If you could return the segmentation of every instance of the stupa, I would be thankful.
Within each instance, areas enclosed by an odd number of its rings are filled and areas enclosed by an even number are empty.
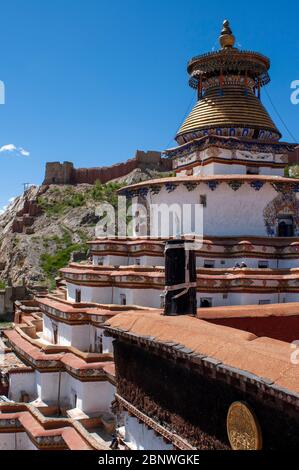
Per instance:
[[[172,223],[172,232],[165,236],[163,231],[168,222],[159,215],[161,204],[180,207],[200,205],[203,214],[201,233],[195,231],[197,280],[192,285],[196,296],[200,321],[218,323],[246,329],[246,334],[236,333],[239,347],[253,339],[251,335],[268,335],[276,340],[296,339],[297,330],[293,320],[298,318],[299,284],[298,254],[299,250],[299,180],[283,176],[288,152],[295,146],[280,141],[281,135],[261,101],[261,90],[269,81],[269,59],[257,52],[238,50],[229,22],[225,21],[220,37],[220,50],[191,58],[188,68],[190,86],[196,90],[196,104],[176,135],[177,146],[164,152],[173,162],[175,176],[148,181],[126,187],[119,192],[150,211],[148,216],[142,218],[138,210],[134,214],[133,234],[122,238],[97,238],[89,242],[91,261],[71,264],[60,272],[62,277],[56,291],[45,297],[36,299],[35,307],[23,305],[17,309],[15,330],[6,332],[8,353],[16,356],[21,363],[6,369],[2,379],[7,381],[9,402],[0,406],[0,449],[65,448],[107,449],[111,443],[113,428],[112,404],[114,400],[115,382],[112,340],[104,335],[106,320],[112,336],[127,337],[117,316],[123,314],[126,328],[135,332],[130,320],[136,323],[136,335],[150,335],[155,335],[155,318],[162,327],[168,320],[159,320],[165,298],[164,254],[165,240],[172,237],[182,240],[191,236],[180,223]],[[166,448],[191,448],[171,433],[163,435],[168,443],[164,447],[163,438],[155,439],[155,433],[150,433],[151,444]],[[184,331],[182,318],[176,324],[175,341],[179,342],[180,332]],[[209,329],[210,336],[217,339],[219,325]],[[136,435],[127,446],[141,448]],[[138,320],[145,312],[147,318],[144,331]],[[212,377],[217,357],[217,353],[210,362]],[[282,315],[288,328],[281,329],[279,325]],[[239,368],[250,369],[245,360]],[[136,422],[145,416],[137,412]],[[147,445],[143,429],[142,446]],[[220,333],[221,341],[225,343],[225,334]],[[155,432],[164,432],[156,425]],[[128,408],[129,414],[138,408]],[[121,406],[127,406],[124,398]]]

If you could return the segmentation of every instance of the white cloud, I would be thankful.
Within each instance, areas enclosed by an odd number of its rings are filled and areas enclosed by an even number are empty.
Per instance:
[[[2,215],[6,210],[8,206],[9,205],[7,205],[3,206],[0,210],[0,215]]]
[[[17,147],[13,144],[7,144],[0,147],[0,153],[9,154],[13,154],[16,156],[20,156],[18,155],[25,156],[29,156],[30,154],[31,153],[22,147]]]
[[[8,203],[1,208],[0,209],[0,215],[1,215],[7,210],[10,205],[11,204],[15,201],[17,197],[11,197],[10,199],[9,197]]]
[[[24,156],[30,156],[30,152],[26,150],[21,147],[19,149],[21,155]]]
[[[17,149],[15,145],[11,144],[6,144],[8,145],[4,145],[0,148],[0,152],[7,152],[16,151]]]

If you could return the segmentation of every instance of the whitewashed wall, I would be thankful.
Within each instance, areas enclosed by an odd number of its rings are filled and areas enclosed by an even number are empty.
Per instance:
[[[259,261],[268,262],[268,267],[271,269],[277,269],[277,260],[275,259],[255,258],[240,257],[238,258],[225,258],[201,257],[197,256],[196,260],[196,264],[198,268],[204,267],[205,261],[210,262],[214,261],[214,267],[223,269],[228,268],[233,268],[238,262],[239,266],[243,261],[248,268],[254,269],[259,267]],[[297,263],[298,266],[298,260]],[[292,260],[287,260],[290,261]],[[280,266],[283,267],[285,266]]]
[[[54,322],[57,326],[57,344],[65,346],[72,346],[80,350],[84,351],[88,351],[90,346],[89,335],[89,325],[70,325],[60,322],[56,321]],[[49,342],[53,343],[53,321],[45,314],[43,314],[43,338]]]
[[[113,303],[120,304],[121,295],[126,295],[126,305],[138,305],[148,307],[160,308],[161,301],[160,300],[160,295],[163,289],[159,290],[160,289],[146,289],[148,288],[134,289],[122,288],[114,287]]]
[[[36,376],[36,380],[37,394],[39,399],[47,404],[56,405],[58,400],[59,392],[59,372],[45,373],[40,373],[39,371],[35,371]],[[61,376],[65,375],[61,372]]]
[[[139,259],[141,266],[164,266],[164,257],[152,256],[146,256],[148,255],[132,257],[132,256],[127,257],[115,255],[105,255],[103,264],[106,266],[130,266],[138,264],[136,260]],[[97,256],[93,256],[93,265],[97,266],[99,257]]]
[[[297,302],[299,301],[299,294],[289,293],[235,293],[229,293],[226,299],[223,297],[223,293],[197,292],[197,303],[199,308],[201,299],[210,298],[212,299],[212,307],[223,306],[251,305],[257,305],[261,301],[270,300],[270,303]]]
[[[198,306],[200,305],[200,297],[207,297],[213,299],[212,305],[215,306],[238,305],[253,304],[258,304],[260,300],[270,300],[271,303],[278,303],[283,301],[278,299],[284,298],[288,301],[299,301],[299,294],[282,293],[280,296],[276,293],[260,293],[228,293],[228,298],[224,299],[222,293],[197,292]],[[120,305],[121,301],[121,296],[122,294],[126,296],[126,305],[138,305],[146,307],[157,308],[161,307],[161,296],[163,289],[159,290],[153,289],[130,289],[118,288],[114,287],[113,303]],[[289,299],[295,299],[293,300],[287,300]]]
[[[104,335],[104,330],[101,328],[96,327],[92,325],[90,325],[89,333],[90,343],[90,350],[93,351],[95,350],[95,346],[96,338],[102,337],[102,343],[103,353],[113,353],[113,344],[112,346],[113,339]]]
[[[173,446],[165,442],[160,436],[156,435],[154,431],[146,426],[135,418],[130,416],[125,411],[124,415],[125,429],[125,441],[131,449],[138,450],[174,450]]]
[[[0,433],[0,450],[38,450],[36,447],[29,438],[27,434],[25,432],[22,432],[18,433]]]
[[[106,266],[114,266],[127,265],[128,263],[128,257],[121,255],[104,255],[102,256],[94,255],[92,259],[93,263],[93,265],[97,266],[102,264]],[[100,260],[101,261],[103,262],[101,264]]]
[[[61,401],[70,404],[71,408],[75,406],[74,399],[74,395],[77,395],[76,407],[87,413],[90,412],[95,412],[102,411],[109,412],[112,400],[114,399],[115,387],[108,382],[80,382],[67,374],[63,374],[61,384]]]
[[[61,406],[67,405],[73,408],[72,398],[76,393],[77,397],[77,407],[86,412],[109,411],[111,403],[113,399],[115,391],[115,387],[107,381],[89,382],[81,382],[65,372],[62,372],[60,378],[60,391],[59,388],[59,372],[43,373],[36,371],[30,375],[31,382],[19,381],[14,380],[10,384],[10,400],[19,401],[20,397],[20,392],[24,391],[29,394],[31,401],[38,400],[52,406],[57,406],[59,399]],[[26,373],[21,375],[26,378]]]
[[[111,304],[112,302],[112,287],[90,287],[86,286],[82,287],[67,282],[67,300],[74,302],[76,297],[76,289],[81,288],[81,301],[84,302]]]
[[[160,295],[163,290],[153,289],[133,289],[114,287],[91,287],[81,286],[81,298],[82,302],[94,302],[106,304],[121,304],[120,295],[123,294],[126,296],[126,305],[140,305],[148,307],[160,307]],[[74,292],[77,286],[67,283],[68,300],[74,301]]]
[[[30,373],[13,374],[9,374],[9,399],[16,402],[20,401],[21,393],[24,392],[28,394],[31,402],[37,397],[36,384],[36,377],[34,372],[28,372]]]
[[[238,174],[242,175],[247,173],[247,165],[230,164],[214,163],[210,163],[204,166],[200,165],[194,168],[193,175],[198,176],[224,175],[233,174]],[[259,175],[284,176],[284,171],[283,169],[267,167],[260,167]]]
[[[96,327],[90,324],[80,325],[70,325],[55,321],[58,328],[57,338],[58,336],[58,345],[71,346],[85,352],[94,351],[96,335],[98,336],[102,336],[103,346],[103,353],[113,352],[112,343],[112,339],[103,335],[104,329]],[[43,324],[44,322],[43,336],[46,340],[52,343],[53,335],[53,321],[45,314],[43,314]]]
[[[184,185],[180,184],[178,188],[170,193],[163,187],[158,195],[150,194],[147,196],[149,203],[156,204],[178,204],[182,209],[184,204],[199,204],[200,200],[200,195],[206,195],[207,199],[207,205],[203,210],[203,234],[207,236],[268,236],[263,216],[263,212],[268,203],[272,201],[278,194],[271,185],[267,183],[257,192],[246,183],[236,191],[230,188],[226,182],[222,182],[214,191],[210,190],[205,183],[201,183],[198,188],[192,191],[188,191]],[[153,230],[152,235],[158,237],[161,233],[156,225],[153,221]],[[153,207],[153,213],[157,212],[157,208]],[[163,220],[163,225],[165,228],[165,220]]]
[[[262,256],[254,258],[250,257],[250,258],[239,256],[241,257],[235,258],[225,258],[225,256],[218,258],[209,257],[203,256],[197,256],[196,261],[197,267],[203,267],[205,260],[215,260],[215,268],[234,267],[238,263],[244,262],[248,267],[253,268],[258,268],[259,261],[268,261],[269,268],[273,269],[282,268],[292,268],[299,267],[299,255],[297,259],[287,259],[283,260],[269,259],[263,258]],[[164,257],[144,256],[139,257],[141,266],[165,266]],[[122,257],[114,256],[113,263],[110,259],[107,263],[107,265],[112,266],[123,266]],[[136,262],[136,258],[130,257],[127,260],[127,265],[134,265]],[[95,265],[98,263],[94,263]]]

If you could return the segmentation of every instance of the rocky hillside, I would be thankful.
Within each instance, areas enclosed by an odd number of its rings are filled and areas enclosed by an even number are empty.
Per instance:
[[[136,169],[125,177],[105,184],[96,183],[92,185],[83,184],[75,186],[67,185],[57,185],[32,187],[14,201],[0,217],[0,287],[9,283],[13,285],[45,285],[49,287],[53,286],[59,269],[67,264],[74,252],[87,253],[87,246],[86,241],[92,239],[95,233],[95,226],[98,220],[95,211],[96,204],[106,200],[115,205],[117,200],[116,192],[121,186],[165,175],[151,170],[143,171]]]

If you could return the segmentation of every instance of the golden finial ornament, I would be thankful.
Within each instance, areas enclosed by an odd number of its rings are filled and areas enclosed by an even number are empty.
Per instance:
[[[224,20],[223,24],[223,28],[221,32],[221,34],[219,38],[220,46],[221,44],[222,49],[231,48],[234,46],[235,42],[235,38],[230,27],[229,22],[228,20]]]

